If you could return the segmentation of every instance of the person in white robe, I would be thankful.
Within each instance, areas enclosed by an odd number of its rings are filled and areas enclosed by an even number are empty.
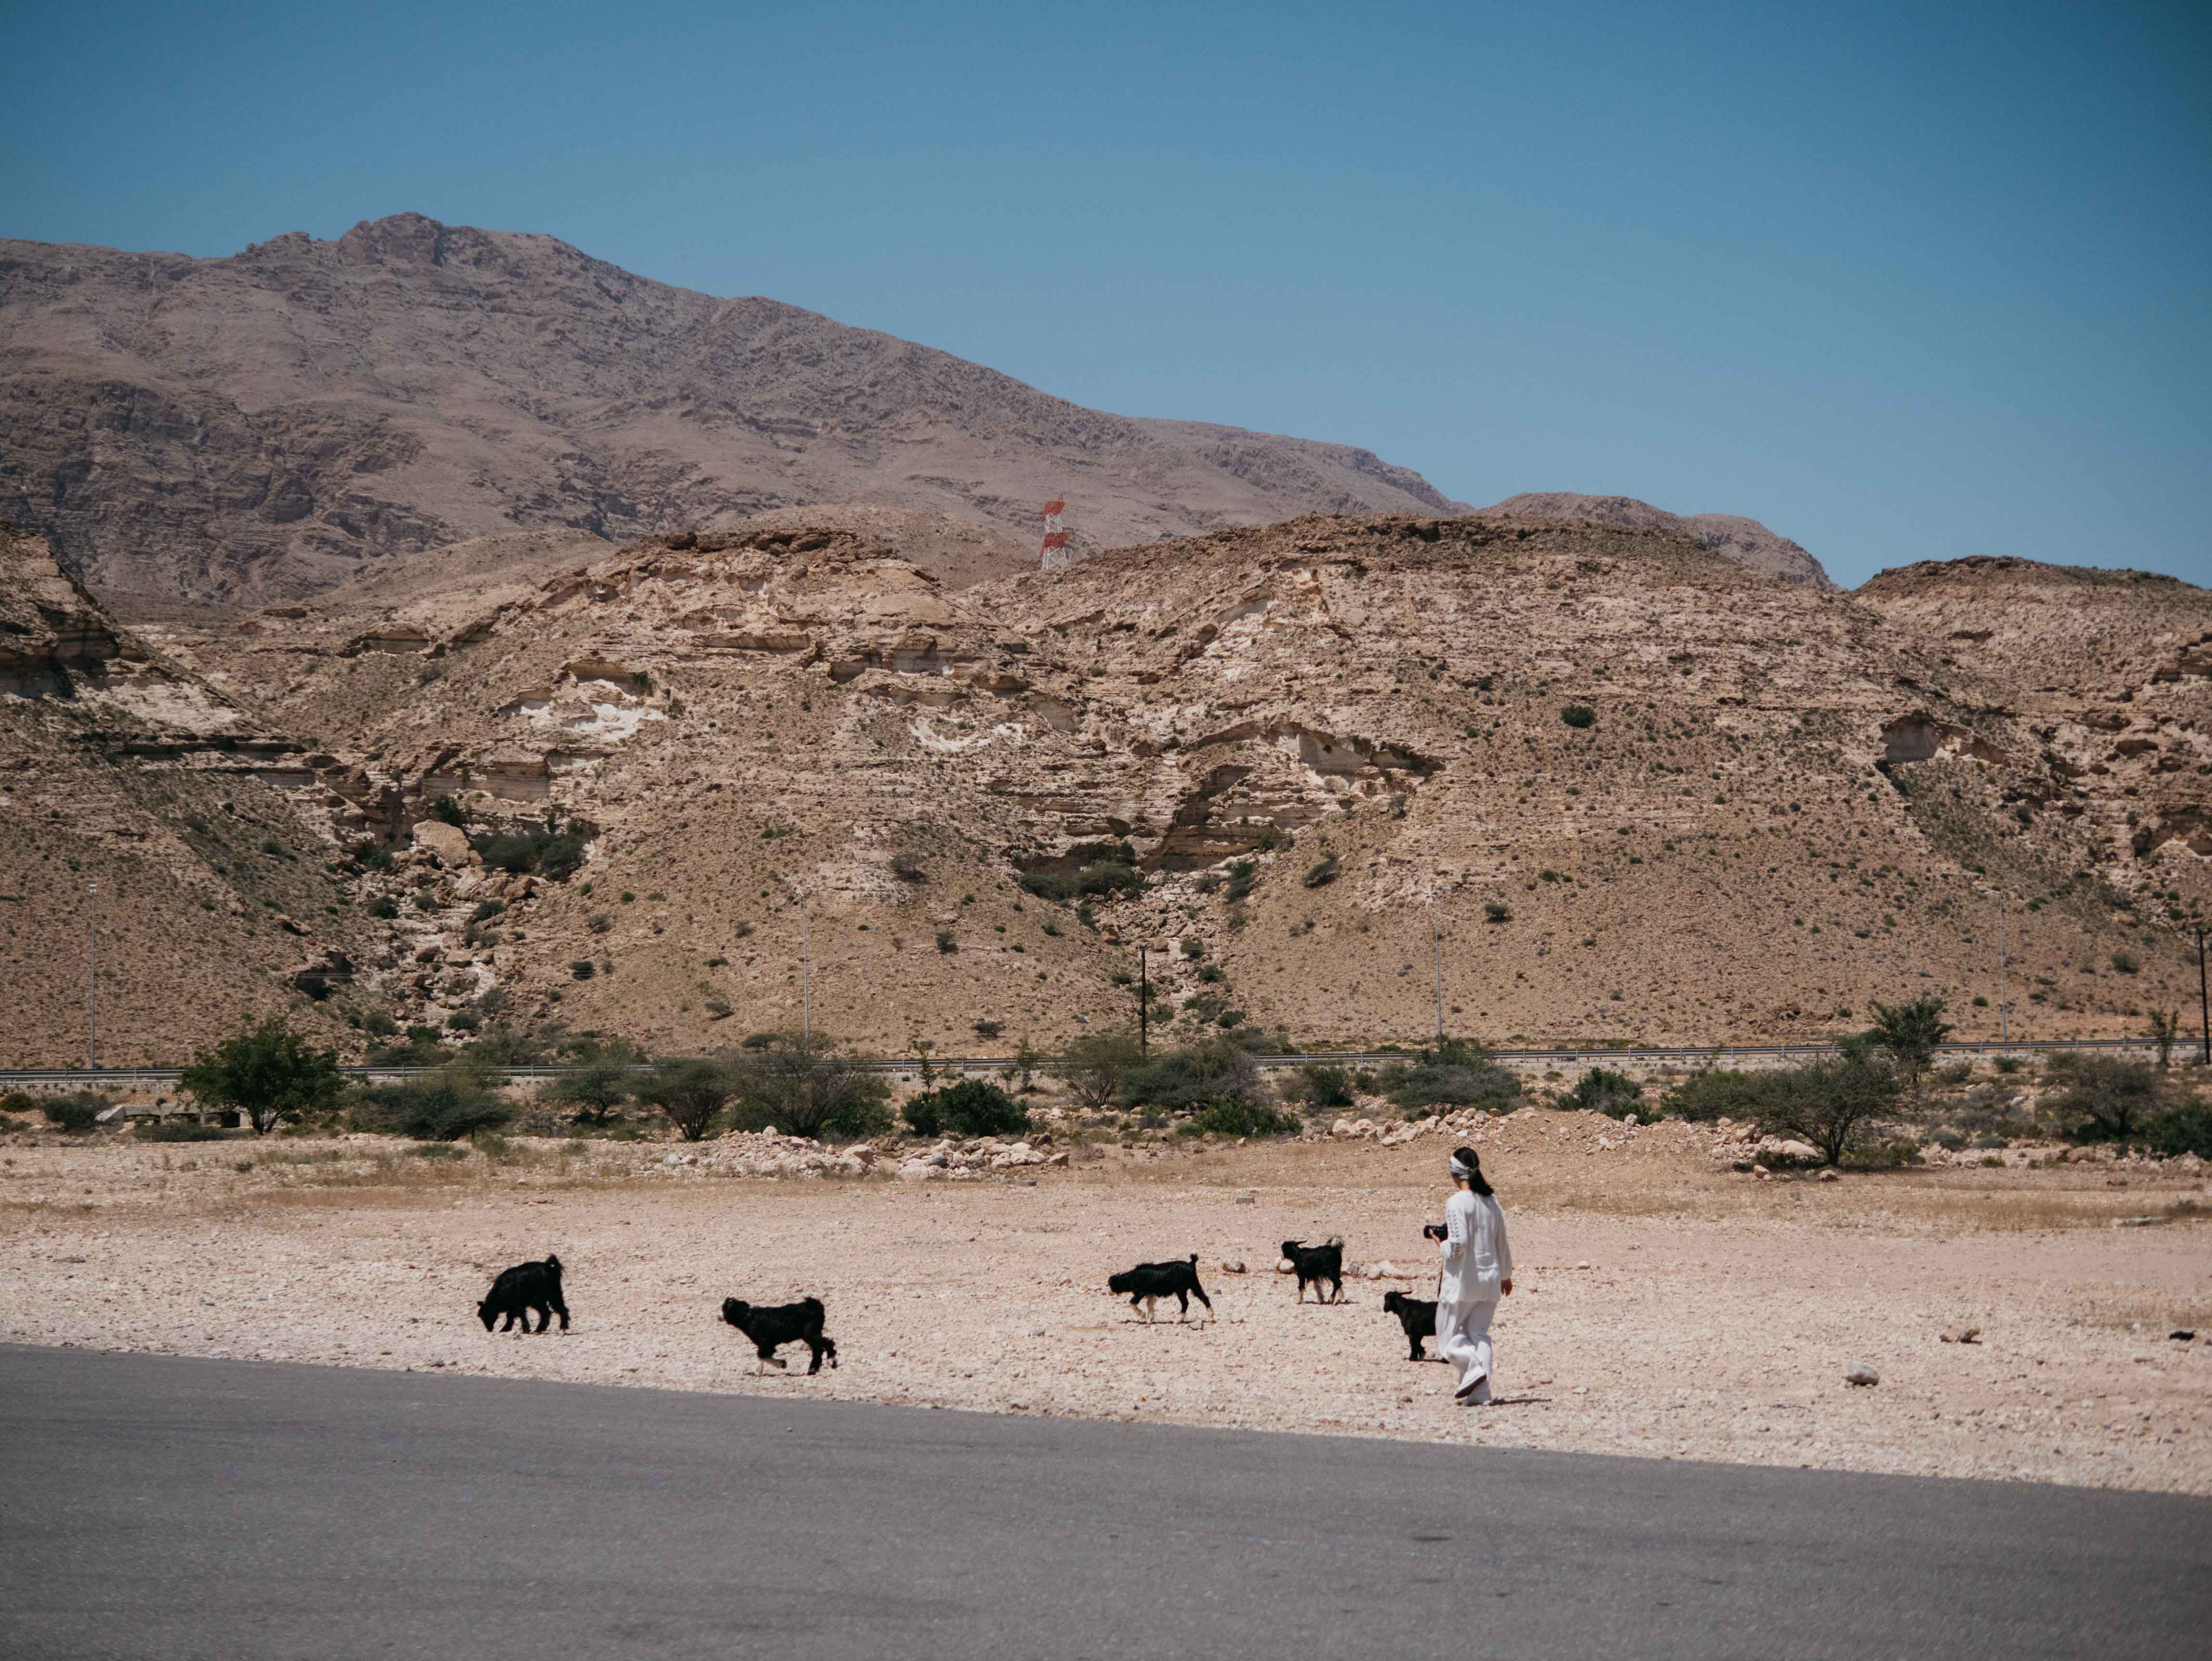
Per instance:
[[[1443,1225],[1425,1231],[1438,1239],[1442,1265],[1437,1295],[1436,1332],[1440,1355],[1456,1368],[1455,1402],[1477,1406],[1491,1401],[1494,1350],[1489,1331],[1500,1297],[1512,1293],[1512,1263],[1503,1213],[1474,1149],[1462,1146],[1450,1155],[1449,1169],[1456,1190],[1446,1203]]]

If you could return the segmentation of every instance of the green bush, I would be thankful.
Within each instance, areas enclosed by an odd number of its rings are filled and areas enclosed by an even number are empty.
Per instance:
[[[515,1110],[492,1088],[490,1074],[456,1063],[418,1079],[368,1087],[359,1092],[348,1116],[356,1129],[395,1134],[422,1141],[450,1142],[505,1126],[514,1118]]]
[[[1028,1112],[998,1085],[982,1079],[963,1078],[936,1090],[918,1095],[906,1103],[901,1112],[917,1135],[934,1137],[949,1134],[970,1136],[1025,1135],[1031,1129]]]
[[[1263,1103],[1238,1100],[1216,1103],[1199,1110],[1178,1127],[1178,1134],[1194,1136],[1210,1133],[1229,1137],[1273,1137],[1295,1135],[1304,1127],[1297,1115],[1274,1109]]]
[[[1518,1101],[1522,1086],[1516,1075],[1495,1062],[1488,1050],[1479,1045],[1450,1039],[1424,1052],[1413,1063],[1393,1062],[1381,1069],[1377,1087],[1404,1113],[1413,1114],[1443,1107],[1477,1107],[1498,1111]]]
[[[1355,1100],[1352,1079],[1344,1068],[1321,1063],[1309,1063],[1300,1066],[1283,1085],[1283,1093],[1291,1099],[1298,1100],[1316,1110],[1353,1106]]]
[[[1561,1098],[1562,1107],[1593,1110],[1620,1119],[1641,1109],[1641,1086],[1618,1070],[1598,1067],[1587,1071],[1572,1091]]]
[[[584,863],[584,838],[577,828],[556,829],[550,821],[543,824],[522,824],[507,831],[485,833],[472,839],[471,844],[488,867],[515,874],[536,874],[554,881],[563,881]]]
[[[1316,889],[1328,885],[1336,879],[1340,873],[1340,861],[1336,854],[1329,853],[1309,868],[1302,879],[1302,885],[1309,889]]]
[[[1569,727],[1578,730],[1589,728],[1595,723],[1596,713],[1590,706],[1581,704],[1570,704],[1561,709],[1561,719]]]
[[[1073,1040],[1051,1064],[1048,1071],[1068,1085],[1080,1104],[1096,1109],[1104,1108],[1121,1098],[1130,1075],[1146,1061],[1136,1034],[1130,1031],[1090,1034]]]
[[[1697,1073],[1665,1092],[1660,1104],[1663,1116],[1707,1123],[1722,1118],[1756,1121],[1771,1091],[1774,1075],[1715,1068]]]
[[[765,1046],[752,1048],[750,1041],[729,1068],[738,1098],[730,1113],[735,1129],[758,1130],[772,1125],[783,1133],[823,1140],[850,1140],[881,1133],[891,1128],[888,1081],[883,1074],[863,1067],[841,1048],[823,1039],[780,1033]]]
[[[1249,1051],[1232,1038],[1224,1036],[1202,1039],[1176,1050],[1154,1056],[1129,1071],[1122,1086],[1127,1102],[1173,1110],[1192,1110],[1222,1103],[1264,1103],[1264,1087]]]
[[[181,1119],[168,1123],[150,1117],[139,1119],[134,1125],[134,1137],[142,1141],[167,1143],[194,1142],[225,1140],[228,1135],[219,1128]]]
[[[1135,853],[1127,841],[1115,844],[1091,843],[1070,851],[1073,863],[1060,868],[1029,872],[1021,876],[1019,885],[1025,892],[1052,900],[1063,901],[1087,897],[1108,897],[1141,891],[1144,879],[1135,868]]]
[[[38,1104],[46,1120],[66,1132],[80,1135],[94,1129],[99,1115],[113,1104],[109,1098],[92,1092],[81,1091],[62,1096],[45,1098]]]
[[[2045,1104],[2078,1141],[2130,1141],[2158,1117],[2165,1101],[2158,1070],[2148,1062],[2130,1061],[2115,1056],[2062,1051],[2051,1056],[2046,1064],[2046,1080],[2066,1086]]]
[[[660,1110],[686,1142],[702,1140],[738,1087],[731,1068],[718,1062],[696,1058],[660,1062],[635,1089],[637,1100]]]
[[[2212,1159],[2212,1107],[2193,1098],[2177,1104],[2151,1122],[2145,1141],[2152,1151],[2169,1158],[2191,1153],[2201,1159]]]

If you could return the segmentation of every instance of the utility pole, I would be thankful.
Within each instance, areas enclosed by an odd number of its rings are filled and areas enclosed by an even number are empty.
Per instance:
[[[1432,895],[1431,904],[1432,943],[1435,962],[1435,981],[1436,1038],[1437,1049],[1440,1054],[1444,1043],[1443,1008],[1441,977],[1441,944],[1440,917],[1436,899]]]
[[[811,939],[808,913],[803,897],[800,903],[802,926],[802,1049],[811,1055]]]
[[[96,922],[97,882],[88,883],[88,1070],[97,1070],[97,926]]]
[[[2001,1029],[2001,1043],[2008,1043],[2008,1017],[2006,981],[2006,946],[2004,934],[2004,912],[2002,896],[2000,892],[1996,895],[1997,908],[1998,941],[2000,955],[2000,995],[1999,1002]]]
[[[1140,1053],[1148,1054],[1148,1020],[1149,991],[1147,958],[1147,947],[1139,945],[1139,1015]]]
[[[2203,1064],[2212,1068],[2212,996],[2208,996],[2206,967],[2206,927],[2202,922],[2194,923],[2198,949],[2200,977],[2200,1008],[2203,1025],[2203,1047],[2201,1054]]]

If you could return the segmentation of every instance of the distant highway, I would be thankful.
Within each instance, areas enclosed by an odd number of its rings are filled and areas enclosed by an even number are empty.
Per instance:
[[[1808,1043],[1707,1046],[1620,1046],[1590,1045],[1495,1049],[1488,1052],[1499,1062],[1516,1066],[1579,1067],[1681,1063],[1716,1065],[1787,1062],[1837,1054],[1833,1043]],[[0,1088],[33,1086],[96,1089],[176,1084],[181,1068],[0,1068]],[[2149,1039],[2133,1037],[1948,1043],[1940,1047],[1941,1055],[1964,1057],[2081,1050],[2154,1054],[2155,1047]],[[898,1075],[924,1072],[1000,1073],[1014,1064],[1009,1056],[936,1058],[860,1057],[860,1066]],[[1265,1069],[1315,1064],[1367,1067],[1410,1060],[1419,1052],[1408,1049],[1351,1052],[1332,1051],[1255,1056],[1255,1063]],[[430,1067],[354,1065],[339,1069],[350,1078],[383,1081],[404,1080],[435,1070]],[[555,1079],[580,1069],[570,1064],[515,1065],[499,1069],[509,1080]],[[2184,1038],[2173,1045],[2177,1056],[2194,1052],[2196,1041]]]

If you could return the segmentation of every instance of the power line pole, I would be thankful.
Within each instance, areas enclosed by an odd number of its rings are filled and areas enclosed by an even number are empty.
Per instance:
[[[2203,1048],[2201,1053],[2203,1064],[2212,1068],[2212,996],[2208,996],[2206,967],[2206,928],[2201,922],[2194,924],[2198,949],[2200,977],[2200,1008],[2203,1025]]]
[[[1432,897],[1431,904],[1432,942],[1435,958],[1435,992],[1436,1037],[1437,1050],[1441,1052],[1444,1041],[1443,1008],[1441,977],[1441,942],[1440,917],[1437,901]]]
[[[1996,894],[1999,953],[2001,1043],[2008,1043],[2008,1016],[2006,979],[2006,946],[2004,933],[2005,916],[2002,893]]]
[[[1139,1008],[1140,1053],[1148,1053],[1148,1023],[1149,994],[1147,947],[1139,945]]]
[[[96,907],[98,889],[96,882],[88,883],[88,1070],[97,1070],[97,939]]]
[[[802,1048],[811,1054],[811,937],[808,911],[803,897],[800,903],[802,926]]]

